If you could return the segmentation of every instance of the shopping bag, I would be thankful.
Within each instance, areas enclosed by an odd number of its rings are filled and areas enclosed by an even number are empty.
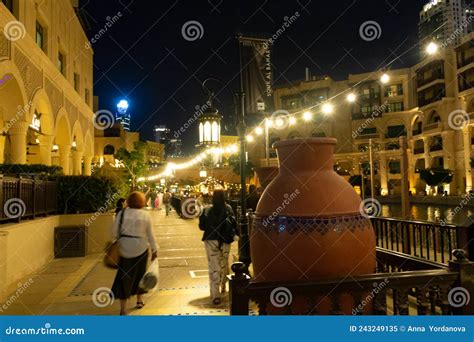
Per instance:
[[[156,258],[150,265],[141,280],[140,279],[139,287],[144,290],[147,291],[155,290],[157,287],[159,279],[159,267],[158,258]]]

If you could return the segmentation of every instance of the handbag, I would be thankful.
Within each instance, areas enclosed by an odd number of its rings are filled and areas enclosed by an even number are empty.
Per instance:
[[[104,257],[104,263],[106,267],[114,269],[117,269],[120,259],[119,246],[118,242],[122,236],[122,231],[121,231],[123,220],[125,209],[122,209],[121,216],[120,214],[119,229],[119,238],[114,242],[108,242],[105,251],[106,253]]]

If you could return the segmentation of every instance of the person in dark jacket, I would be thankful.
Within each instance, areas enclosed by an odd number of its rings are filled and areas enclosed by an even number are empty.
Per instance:
[[[115,215],[117,216],[122,210],[126,205],[126,199],[124,198],[119,198],[116,204]]]
[[[208,262],[211,299],[215,305],[221,304],[221,294],[226,291],[227,274],[229,273],[229,260],[230,244],[222,242],[222,237],[220,234],[221,227],[229,216],[235,219],[232,209],[225,201],[225,192],[217,189],[214,193],[211,206],[205,208],[199,220],[199,228],[204,231],[202,240],[204,241]]]

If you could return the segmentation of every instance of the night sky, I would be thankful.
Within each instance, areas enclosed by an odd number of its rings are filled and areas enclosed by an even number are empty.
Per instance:
[[[214,82],[207,84],[218,93],[217,107],[222,115],[229,118],[234,113],[232,95],[238,88],[238,46],[235,36],[236,32],[274,34],[285,21],[284,17],[290,17],[298,12],[299,16],[277,40],[273,48],[274,84],[289,84],[304,78],[305,67],[309,67],[313,75],[328,75],[336,79],[343,79],[350,73],[368,72],[379,68],[391,60],[396,59],[393,68],[411,66],[418,61],[417,28],[419,12],[427,0],[341,0],[323,1],[319,0],[277,1],[181,0],[175,1],[151,0],[81,0],[81,12],[89,24],[87,35],[93,38],[106,23],[108,16],[112,17],[121,11],[122,16],[92,45],[94,52],[94,93],[100,97],[100,109],[114,109],[118,99],[125,98],[129,100],[132,117],[132,129],[140,131],[143,138],[152,139],[152,125],[164,124],[171,128],[172,132],[182,126],[194,112],[194,106],[204,104],[206,97],[201,85],[206,78],[217,77],[229,86]],[[370,20],[378,22],[382,31],[380,38],[369,42],[362,39],[359,34],[361,24]],[[184,39],[181,30],[183,25],[190,20],[198,21],[203,27],[202,37],[194,41]],[[186,152],[192,152],[197,140],[197,127],[189,129],[183,137]]]

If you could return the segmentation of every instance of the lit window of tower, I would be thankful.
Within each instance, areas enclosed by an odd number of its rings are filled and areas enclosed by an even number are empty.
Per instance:
[[[120,100],[118,104],[117,105],[116,122],[121,124],[126,131],[130,131],[130,122],[131,117],[129,112],[128,111],[129,105],[128,101],[124,100]]]

